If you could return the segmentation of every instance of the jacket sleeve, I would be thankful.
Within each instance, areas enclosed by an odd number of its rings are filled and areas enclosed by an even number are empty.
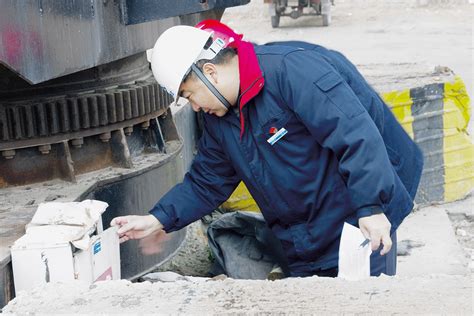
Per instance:
[[[150,212],[157,218],[164,227],[165,232],[178,230],[208,214],[225,201],[226,201],[240,181],[231,163],[223,151],[217,140],[209,133],[208,129],[204,125],[204,131],[199,144],[198,152],[191,165],[190,171],[186,174],[182,183],[178,184],[162,197]]]
[[[354,93],[337,71],[320,56],[308,51],[296,51],[287,55],[282,62],[279,77],[279,83],[282,97],[295,114],[303,123],[315,139],[321,146],[330,150],[336,155],[339,163],[339,171],[348,189],[353,207],[359,218],[386,211],[385,207],[390,201],[395,183],[394,174],[380,133],[373,121]]]

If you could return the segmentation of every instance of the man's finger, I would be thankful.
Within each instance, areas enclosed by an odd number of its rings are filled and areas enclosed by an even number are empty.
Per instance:
[[[362,233],[365,238],[370,239],[370,234],[369,232],[365,227],[361,226],[360,229]]]
[[[372,251],[376,251],[380,246],[381,236],[378,234],[373,234],[370,236],[371,244]]]
[[[126,236],[121,237],[119,240],[120,244],[121,243],[125,242],[129,240],[129,237],[125,235]]]
[[[133,230],[135,225],[133,223],[127,222],[125,224],[121,224],[123,225],[117,230],[117,234],[122,235],[131,230]]]
[[[392,246],[392,241],[389,235],[390,234],[385,234],[381,236],[383,237],[382,238],[383,248],[380,253],[382,255],[383,255],[387,254],[390,250]]]
[[[111,222],[110,221],[110,226],[121,226],[127,223],[128,223],[128,221],[126,217],[124,216],[120,217],[117,217],[113,218]]]

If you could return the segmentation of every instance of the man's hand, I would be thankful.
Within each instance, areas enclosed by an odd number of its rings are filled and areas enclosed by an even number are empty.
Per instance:
[[[163,230],[161,229],[143,238],[139,242],[139,247],[143,255],[153,255],[161,253],[165,247],[166,242],[172,237]]]
[[[372,250],[375,251],[379,248],[381,243],[383,244],[383,248],[379,254],[383,255],[387,254],[390,250],[392,246],[392,241],[390,237],[390,231],[391,225],[385,214],[381,213],[382,214],[375,214],[370,216],[359,218],[359,227],[361,231],[365,237],[371,240]]]
[[[131,239],[140,239],[160,230],[164,227],[158,220],[155,216],[151,215],[138,216],[134,215],[125,216],[117,217],[112,220],[110,224],[112,226],[117,226],[118,228],[117,232],[120,239],[120,243],[127,241]]]

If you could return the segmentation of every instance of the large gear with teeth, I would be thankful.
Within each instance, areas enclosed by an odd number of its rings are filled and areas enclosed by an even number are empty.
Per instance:
[[[112,86],[78,94],[58,95],[33,101],[24,101],[8,102],[0,104],[0,150],[7,150],[47,144],[87,136],[96,135],[141,123],[164,114],[173,98],[151,77],[147,79],[136,81],[132,83]]]

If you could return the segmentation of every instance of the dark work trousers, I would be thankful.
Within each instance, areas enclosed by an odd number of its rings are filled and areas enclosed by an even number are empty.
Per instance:
[[[381,246],[378,250],[373,252],[370,259],[371,263],[371,276],[378,276],[383,273],[387,275],[392,276],[396,274],[397,252],[397,241],[396,230],[391,236],[392,241],[392,245],[391,249],[388,253],[384,255],[380,255],[380,250],[384,247]]]

